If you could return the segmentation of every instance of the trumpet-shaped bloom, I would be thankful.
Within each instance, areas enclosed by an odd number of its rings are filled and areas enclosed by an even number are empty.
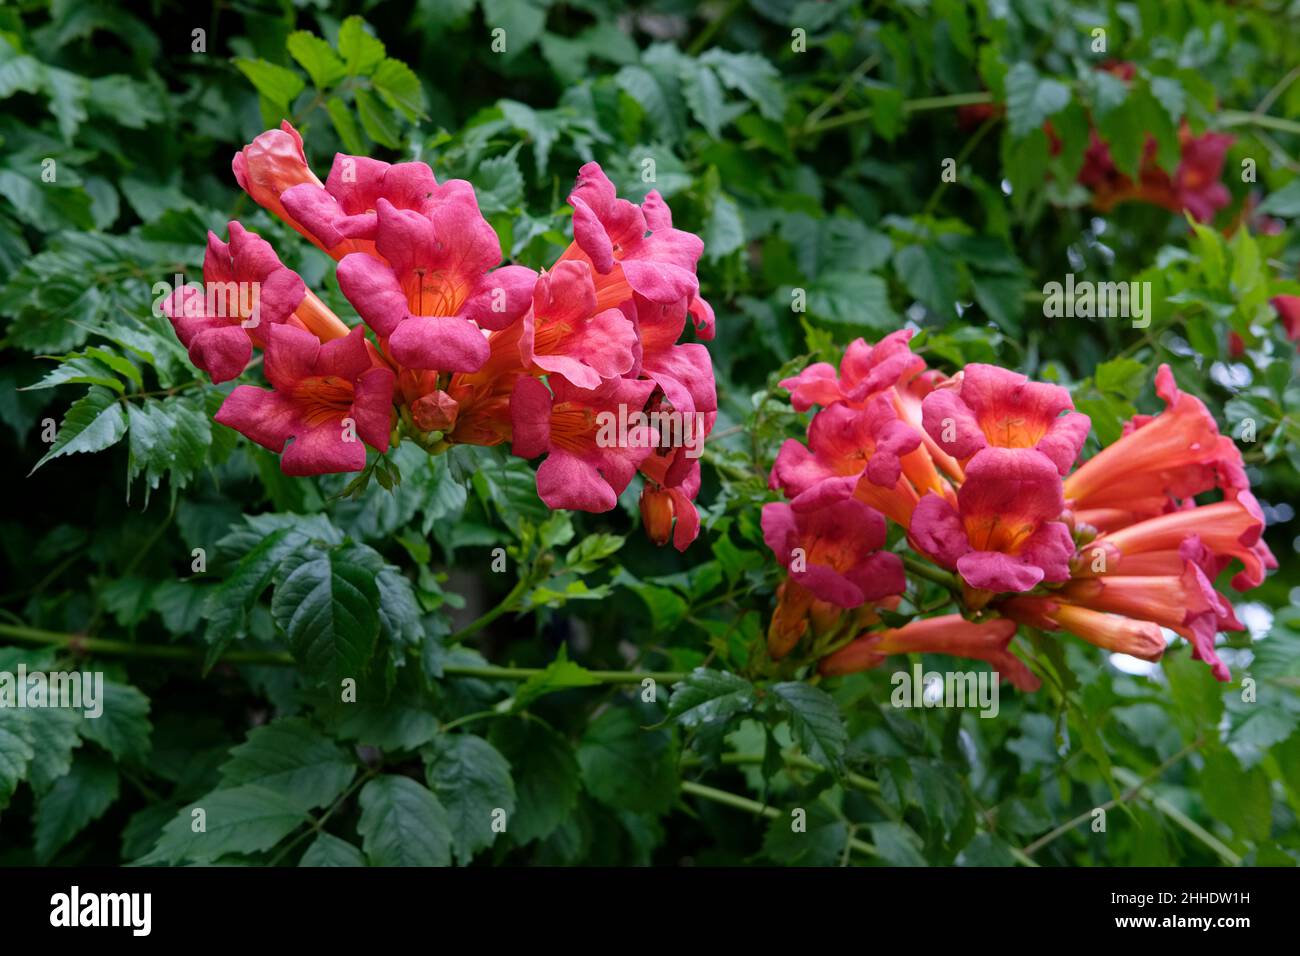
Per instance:
[[[1026,592],[1041,582],[1067,581],[1074,547],[1070,530],[1059,519],[1063,505],[1060,479],[1055,466],[1045,455],[1031,449],[985,448],[971,460],[966,470],[966,479],[957,492],[957,507],[935,493],[929,494],[915,507],[909,531],[915,545],[944,567],[957,570],[965,582],[973,588],[997,592]]]
[[[798,512],[784,502],[769,503],[763,506],[761,521],[765,541],[780,563],[789,570],[790,579],[819,599],[842,608],[855,608],[866,602],[903,592],[905,583],[901,559],[893,553],[880,551],[886,540],[885,521],[880,514],[855,499],[847,498],[815,511]]]
[[[1154,416],[1137,415],[1126,427],[1122,438],[1092,457],[1065,480],[1065,495],[1079,519],[1104,531],[1166,512],[1178,502],[1217,487],[1231,497],[1249,489],[1240,453],[1231,438],[1221,435],[1215,420],[1201,400],[1179,389],[1168,365],[1161,365],[1156,375],[1156,392],[1167,403],[1164,411]]]
[[[523,315],[523,331],[520,340],[521,357],[524,364],[564,376],[573,385],[587,389],[597,388],[603,379],[619,377],[630,371],[634,365],[637,336],[635,325],[621,309],[613,308],[597,311],[595,290],[589,265],[581,260],[560,261],[552,271],[542,274],[535,284],[532,308]]]
[[[265,347],[267,329],[284,322],[300,307],[308,291],[298,274],[283,266],[271,245],[233,221],[229,225],[230,243],[223,242],[210,231],[204,265],[205,292],[186,285],[175,292],[161,305],[195,366],[209,374],[215,384],[239,377],[251,359],[253,346]]]
[[[925,361],[912,352],[909,343],[914,333],[909,329],[901,329],[887,335],[874,345],[868,345],[861,337],[848,345],[837,372],[834,366],[821,362],[810,365],[797,375],[781,381],[780,385],[791,393],[791,402],[796,411],[805,411],[815,405],[828,406],[837,402],[860,403],[876,393],[911,379],[925,370]]]
[[[381,197],[377,202],[376,247],[383,259],[356,252],[344,257],[337,268],[340,287],[364,319],[386,342],[395,360],[410,368],[474,372],[488,359],[488,344],[480,329],[500,329],[512,324],[528,307],[537,275],[522,267],[512,266],[488,271],[500,261],[500,247],[494,231],[482,218],[471,196],[467,203],[443,203],[430,216],[397,208]]]
[[[632,306],[640,348],[640,361],[631,374],[643,375],[657,382],[674,410],[684,414],[717,412],[716,383],[707,347],[697,343],[682,343],[678,342],[684,330],[687,313],[683,302],[660,304],[634,293]]]
[[[996,366],[972,363],[949,383],[930,392],[922,402],[924,430],[949,454],[964,462],[986,447],[1037,449],[1055,464],[1061,476],[1067,475],[1090,431],[1090,418],[1077,412],[1068,391],[1060,386],[1030,381],[1024,376]]]
[[[670,210],[660,195],[652,190],[642,208],[619,197],[614,186],[597,163],[591,162],[582,166],[568,201],[574,210],[574,244],[600,275],[620,274],[630,289],[655,302],[668,303],[686,299],[693,307],[698,296],[698,281],[695,274],[696,264],[704,248],[699,237],[672,227]],[[712,310],[696,306],[691,315],[711,320]],[[571,258],[572,249],[562,259]]]
[[[901,627],[866,632],[838,651],[821,660],[819,672],[827,676],[848,674],[876,667],[892,654],[939,653],[985,661],[991,664],[996,672],[1020,690],[1031,691],[1039,689],[1040,681],[1008,647],[1017,629],[1015,621],[1003,618],[994,618],[979,622],[969,621],[956,613],[912,621]]]
[[[285,474],[298,476],[363,470],[366,462],[365,443],[385,452],[389,443],[395,374],[388,368],[375,366],[361,327],[354,328],[348,336],[322,344],[314,335],[289,325],[275,325],[269,329],[264,366],[272,391],[241,384],[227,397],[214,419],[239,431],[253,441],[281,455],[281,467]]]
[[[514,454],[527,458],[547,454],[537,473],[537,491],[548,507],[597,512],[612,510],[641,463],[652,453],[655,437],[649,426],[635,425],[628,427],[626,444],[604,447],[597,441],[601,412],[617,416],[619,408],[642,410],[656,385],[648,380],[608,379],[595,389],[581,389],[559,376],[550,380],[552,391],[536,378],[522,377],[515,383],[510,403]]]

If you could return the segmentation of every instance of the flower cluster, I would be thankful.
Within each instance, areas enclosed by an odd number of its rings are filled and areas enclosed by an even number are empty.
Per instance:
[[[438,182],[429,166],[338,154],[324,183],[310,171],[297,130],[288,123],[260,135],[233,158],[233,174],[249,196],[336,260],[339,287],[365,323],[349,328],[282,263],[270,245],[232,221],[229,244],[211,235],[204,265],[207,296],[188,286],[163,304],[193,362],[217,383],[237,379],[260,348],[270,389],[239,384],[215,417],[277,454],[287,475],[309,475],[365,469],[367,445],[385,453],[391,442],[407,436],[433,452],[458,444],[501,445],[526,458],[545,456],[537,472],[537,492],[549,507],[601,512],[611,510],[638,470],[645,476],[641,508],[651,538],[684,549],[698,534],[699,457],[661,426],[635,424],[611,442],[601,434],[607,416],[657,423],[668,413],[700,424],[692,435],[702,443],[717,415],[713,368],[705,345],[681,341],[688,318],[701,341],[713,338],[714,312],[700,294],[695,269],[704,245],[696,235],[674,228],[670,208],[656,191],[639,205],[621,198],[596,162],[583,166],[568,200],[573,210],[573,241],[548,271],[503,264],[497,233],[481,214],[470,182]]]
[[[807,441],[787,440],[775,460],[769,484],[789,499],[763,508],[764,539],[788,572],[768,633],[769,653],[779,660],[804,639],[824,674],[841,674],[874,666],[895,652],[934,651],[988,660],[1016,686],[1032,690],[1039,681],[1008,648],[1018,624],[1069,632],[1109,650],[1157,661],[1167,646],[1162,627],[1184,636],[1221,681],[1230,675],[1214,650],[1217,633],[1243,627],[1213,582],[1234,559],[1243,567],[1231,581],[1238,591],[1257,586],[1276,562],[1261,538],[1264,515],[1250,491],[1240,453],[1200,400],[1178,389],[1168,365],[1159,368],[1155,388],[1167,407],[1159,414],[1132,418],[1119,440],[1075,467],[1091,426],[1065,390],[992,365],[970,364],[950,378],[930,369],[910,348],[911,332],[903,329],[870,346],[860,339],[849,346],[838,369],[820,362],[782,383],[797,411],[820,406],[808,427]],[[902,527],[909,548],[948,573],[963,614],[915,620],[899,628],[875,629],[881,610],[895,608],[904,589],[903,561],[885,545],[885,517]],[[1223,500],[1197,505],[1196,497],[1217,490]]]

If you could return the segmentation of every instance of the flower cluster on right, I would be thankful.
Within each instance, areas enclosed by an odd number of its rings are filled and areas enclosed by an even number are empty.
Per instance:
[[[769,654],[779,660],[802,644],[824,674],[842,674],[877,666],[891,653],[938,652],[985,660],[1021,690],[1036,689],[1040,681],[1009,647],[1019,624],[1073,634],[1105,649],[1155,661],[1168,645],[1163,628],[1182,636],[1222,682],[1230,673],[1214,648],[1217,633],[1244,629],[1214,582],[1233,560],[1241,564],[1230,585],[1241,592],[1257,586],[1277,563],[1262,539],[1265,517],[1250,488],[1240,452],[1199,399],[1180,390],[1168,365],[1161,365],[1155,383],[1164,411],[1132,418],[1120,439],[1075,467],[1091,425],[1066,390],[993,365],[971,364],[947,378],[910,350],[911,330],[900,330],[871,345],[860,339],[849,345],[838,368],[818,362],[782,383],[798,412],[817,407],[804,442],[787,439],[776,458],[769,484],[787,499],[764,506],[761,522],[766,542],[787,571],[768,633]],[[905,559],[886,549],[887,519],[902,527],[909,551],[952,575],[963,612],[913,620],[898,629],[878,626],[904,593]],[[1209,492],[1221,500],[1199,505],[1195,499]]]

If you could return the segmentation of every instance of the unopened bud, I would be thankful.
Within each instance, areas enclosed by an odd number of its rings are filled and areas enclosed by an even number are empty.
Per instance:
[[[430,432],[436,431],[443,432],[450,431],[455,425],[459,408],[458,403],[442,390],[437,390],[420,398],[411,405],[412,416],[417,427],[423,431]]]

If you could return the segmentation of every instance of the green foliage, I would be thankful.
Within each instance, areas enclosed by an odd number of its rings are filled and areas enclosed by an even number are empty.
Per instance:
[[[363,865],[607,864],[950,865],[1292,865],[1300,859],[1300,632],[1294,503],[1300,498],[1300,400],[1295,349],[1271,302],[1300,292],[1300,82],[1289,82],[1295,13],[1256,5],[1143,3],[1085,11],[1068,2],[554,4],[538,0],[399,4],[294,4],[222,7],[204,50],[117,4],[27,3],[0,9],[0,352],[0,419],[6,457],[24,475],[5,514],[0,669],[102,671],[104,712],[0,707],[0,863]],[[158,306],[178,278],[199,276],[206,234],[237,218],[266,239],[336,312],[355,323],[326,257],[240,194],[229,170],[233,153],[282,119],[294,123],[322,180],[336,151],[430,163],[440,180],[469,179],[509,261],[547,268],[570,242],[567,184],[593,158],[633,200],[657,189],[672,205],[675,225],[702,236],[701,290],[717,312],[718,421],[702,462],[701,535],[684,553],[652,547],[638,527],[636,483],[607,515],[552,514],[536,497],[534,467],[499,449],[394,447],[356,476],[285,478],[272,456],[211,419],[229,390],[196,372]],[[1258,591],[1232,597],[1252,634],[1229,636],[1234,682],[1220,686],[1178,640],[1158,667],[1138,668],[1062,636],[1023,629],[1013,646],[1045,685],[1033,696],[1003,689],[1000,714],[890,707],[890,667],[836,679],[766,655],[765,638],[779,576],[758,523],[776,450],[806,429],[778,381],[909,323],[931,368],[990,361],[1068,387],[1094,426],[1085,454],[1116,440],[1133,414],[1155,412],[1154,369],[1166,362],[1242,448],[1281,566]],[[1235,135],[1222,175],[1231,204],[1208,224],[1141,202],[1098,211],[1079,180],[1095,126],[1120,173],[1138,177],[1149,154],[1169,173],[1179,165],[1181,124]],[[1070,272],[1094,281],[1150,282],[1151,324],[1047,314],[1045,286]],[[913,578],[892,625],[947,597],[942,586]],[[1057,827],[1115,799],[1106,833]],[[928,654],[906,663],[944,671],[953,659]],[[1099,66],[1133,62],[1131,81]]]

